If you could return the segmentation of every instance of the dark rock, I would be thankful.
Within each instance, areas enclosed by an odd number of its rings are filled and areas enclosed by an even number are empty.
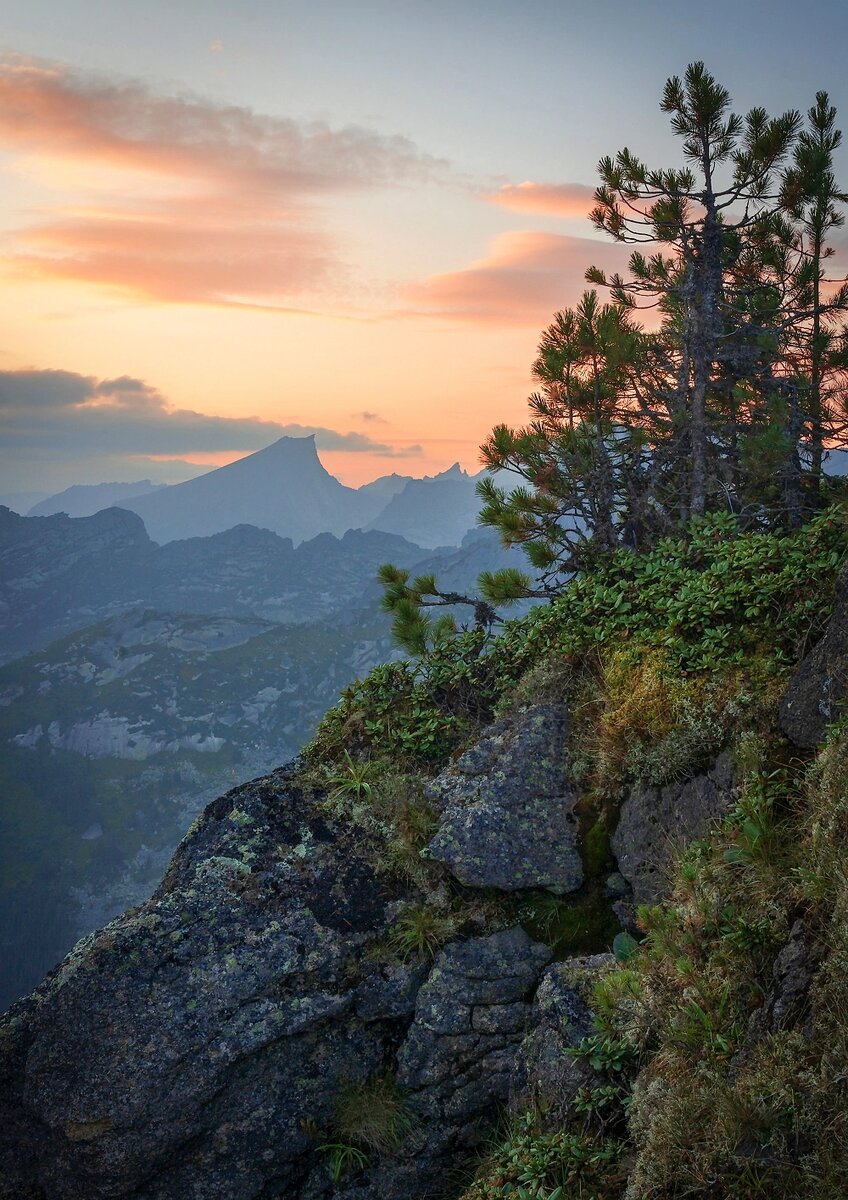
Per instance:
[[[823,740],[828,725],[838,717],[841,703],[848,697],[848,570],[844,570],[837,580],[835,608],[823,637],[795,670],[780,705],[779,721],[781,729],[796,745],[806,748],[815,748]]]
[[[539,705],[489,726],[479,741],[433,781],[428,794],[440,816],[438,831],[426,850],[429,856],[445,863],[456,879],[465,885],[513,890],[535,887],[562,894],[578,889],[584,877],[577,845],[578,829],[574,811],[576,797],[569,787],[565,755],[570,720],[563,705]]]
[[[620,900],[630,895],[630,886],[625,878],[618,872],[613,872],[606,879],[604,889],[604,896],[610,899]]]
[[[213,803],[181,845],[159,890],[149,902],[81,942],[38,991],[7,1014],[0,1039],[0,1165],[4,1169],[0,1195],[11,1198],[178,1200],[190,1194],[236,1200],[267,1196],[271,1181],[281,1194],[295,1196],[316,1160],[309,1126],[326,1127],[339,1087],[381,1071],[402,1036],[397,1017],[411,1011],[420,974],[401,971],[378,987],[364,949],[387,928],[396,898],[383,880],[374,877],[363,835],[329,826],[283,774],[245,786]]]
[[[0,1196],[7,1200],[171,1200],[200,1195],[215,1200],[266,1200],[277,1197],[413,1200],[430,1196],[469,1154],[508,1093],[512,1059],[525,1031],[533,992],[551,953],[517,928],[447,946],[433,964],[390,962],[376,952],[406,895],[373,870],[378,848],[355,826],[331,823],[285,771],[241,787],[211,804],[179,848],[153,899],[82,941],[36,992],[13,1008],[0,1026]],[[335,1099],[343,1088],[395,1069],[413,1124],[398,1150],[335,1183],[319,1142],[332,1138]]]
[[[568,1109],[580,1088],[591,1085],[596,1075],[584,1060],[573,1057],[568,1051],[593,1032],[592,1017],[592,990],[600,975],[614,967],[615,959],[610,953],[566,960],[549,966],[542,978],[533,1003],[530,1019],[530,1030],[522,1043],[513,1066],[510,1090],[510,1109],[518,1113],[533,1109],[539,1111],[553,1127],[561,1126]]]
[[[541,972],[552,955],[546,947],[533,943],[521,929],[515,928],[449,946],[439,954],[428,979],[419,990],[414,1019],[399,1050],[397,1080],[404,1092],[412,1125],[399,1154],[377,1166],[362,1184],[340,1191],[337,1196],[375,1200],[407,1200],[411,1197],[441,1195],[445,1174],[480,1144],[500,1105],[508,1098],[516,1052],[524,1036],[531,1013],[531,1001]],[[312,1191],[309,1196],[331,1194]]]
[[[791,1028],[802,1024],[807,1014],[810,985],[823,956],[824,948],[803,919],[799,919],[794,922],[788,939],[775,959],[772,970],[773,983],[761,1007],[753,1013],[749,1022],[746,1042],[749,1047],[768,1034],[780,1029]]]
[[[630,791],[623,804],[617,827],[611,839],[611,846],[621,874],[632,887],[634,904],[655,903],[667,893],[668,883],[666,872],[675,852],[688,842],[703,835],[711,822],[726,812],[735,797],[735,779],[731,755],[726,752],[721,754],[710,771],[683,782],[660,787],[637,787]]]

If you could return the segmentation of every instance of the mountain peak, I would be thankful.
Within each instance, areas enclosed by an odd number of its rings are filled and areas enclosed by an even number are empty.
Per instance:
[[[453,465],[444,471],[432,477],[435,479],[460,479],[466,477],[466,473],[457,461]]]

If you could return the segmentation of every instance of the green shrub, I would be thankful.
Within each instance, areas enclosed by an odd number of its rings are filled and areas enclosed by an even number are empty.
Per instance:
[[[619,1196],[624,1177],[621,1165],[623,1145],[618,1139],[568,1131],[545,1132],[540,1129],[537,1113],[527,1113],[512,1122],[503,1141],[493,1148],[473,1184],[463,1193],[462,1200],[497,1200],[507,1196],[519,1200],[606,1200]]]

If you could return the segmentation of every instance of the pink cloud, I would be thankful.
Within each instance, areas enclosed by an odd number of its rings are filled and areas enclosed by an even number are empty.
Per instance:
[[[19,232],[10,257],[20,271],[39,278],[71,279],[110,285],[152,300],[280,305],[316,291],[344,274],[340,250],[327,229],[317,200],[323,196],[423,180],[438,175],[445,165],[419,152],[411,141],[355,127],[334,129],[322,122],[305,123],[190,97],[157,96],[140,84],[87,79],[56,66],[8,58],[0,60],[0,147],[35,165],[69,162],[76,167],[76,194],[61,210]],[[106,183],[84,170],[87,164],[120,173]],[[133,171],[131,181],[119,176]]]
[[[570,219],[586,219],[594,203],[594,188],[578,183],[554,184],[540,183],[527,180],[518,184],[504,184],[497,192],[485,194],[482,198],[489,202],[516,212]]]
[[[15,263],[30,276],[81,281],[116,288],[151,300],[232,305],[251,304],[282,305],[288,297],[317,292],[339,269],[327,239],[296,227],[193,223],[184,219],[157,220],[118,214],[110,220],[105,214],[97,218],[47,222],[25,232]]]
[[[405,289],[405,297],[418,315],[453,318],[472,322],[517,325],[538,325],[548,320],[552,312],[573,304],[586,289],[585,272],[590,265],[597,265],[609,272],[625,270],[629,251],[627,247],[592,239],[538,232],[513,232],[500,235],[485,258],[462,270],[432,276]]]

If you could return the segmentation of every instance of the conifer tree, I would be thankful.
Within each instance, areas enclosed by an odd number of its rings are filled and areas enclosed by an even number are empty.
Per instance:
[[[611,287],[615,302],[627,307],[657,306],[664,318],[661,340],[654,355],[655,373],[645,388],[660,420],[665,421],[677,462],[679,515],[684,519],[706,512],[715,456],[717,433],[711,411],[712,392],[723,368],[740,351],[739,340],[747,330],[737,313],[751,303],[747,288],[739,297],[728,269],[745,239],[775,212],[775,172],[789,151],[801,120],[795,110],[771,119],[762,108],[753,108],[744,119],[730,110],[730,95],[699,62],[688,66],[684,79],[668,79],[660,108],[671,115],[673,131],[682,138],[683,168],[650,168],[627,148],[599,161],[600,184],[591,218],[596,227],[622,243],[659,246],[652,256],[635,249],[629,260],[629,279],[589,268],[588,281]]]
[[[596,292],[586,292],[577,307],[559,312],[542,336],[532,374],[542,389],[529,397],[530,423],[517,430],[499,424],[481,449],[482,462],[493,472],[508,470],[524,481],[512,491],[486,478],[477,487],[483,503],[480,522],[497,528],[505,545],[522,545],[540,577],[535,586],[513,574],[509,577],[521,594],[544,594],[559,587],[562,577],[587,564],[595,554],[608,552],[620,545],[626,527],[634,536],[646,490],[645,432],[631,420],[632,384],[643,357],[643,337],[621,306],[600,303]],[[489,598],[504,599],[509,592],[507,575],[486,578]]]

